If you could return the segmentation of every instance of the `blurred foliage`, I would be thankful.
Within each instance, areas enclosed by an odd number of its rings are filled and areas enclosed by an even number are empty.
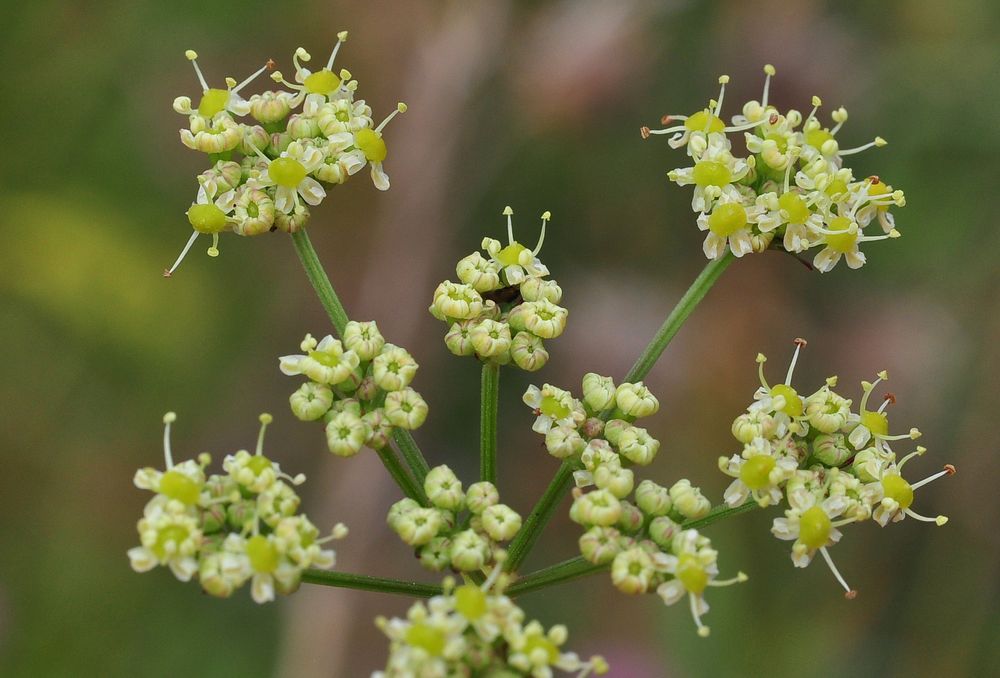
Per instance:
[[[404,97],[412,107],[390,133],[392,192],[380,196],[359,176],[316,211],[314,237],[348,306],[412,348],[423,366],[417,385],[432,404],[432,416],[419,438],[432,461],[474,475],[477,372],[444,354],[438,325],[423,312],[430,290],[483,235],[501,232],[500,208],[510,202],[528,227],[544,208],[554,213],[544,259],[563,284],[572,318],[540,380],[575,386],[585,370],[621,375],[703,262],[686,192],[666,184],[665,171],[683,159],[658,140],[640,141],[637,129],[667,113],[693,110],[714,94],[717,73],[731,73],[730,103],[758,96],[763,62],[776,64],[775,103],[802,108],[814,92],[852,113],[843,135],[858,144],[880,133],[891,145],[858,158],[858,167],[907,190],[908,206],[896,215],[904,238],[870,246],[867,267],[820,276],[775,253],[738,263],[709,296],[648,379],[665,404],[652,430],[665,444],[651,474],[667,482],[683,471],[717,498],[725,485],[713,462],[730,448],[729,422],[753,394],[756,351],[780,358],[796,335],[812,340],[801,364],[805,384],[837,371],[846,385],[887,366],[899,401],[893,420],[925,430],[928,471],[944,460],[958,464],[960,475],[920,494],[921,510],[953,516],[941,531],[910,521],[883,531],[870,524],[850,529],[835,555],[860,596],[846,603],[822,564],[797,572],[761,512],[712,527],[723,571],[744,569],[752,582],[711,596],[713,639],[699,642],[684,611],[619,595],[600,577],[527,597],[523,604],[545,622],[572,620],[573,647],[609,655],[615,676],[710,675],[989,675],[1000,661],[1000,558],[996,407],[1000,392],[1000,301],[993,183],[1000,172],[1000,129],[997,125],[1000,6],[990,0],[851,2],[416,2],[219,2],[40,2],[9,8],[0,30],[7,105],[0,107],[6,159],[1,165],[0,333],[6,352],[0,449],[0,673],[6,676],[364,675],[384,659],[385,645],[369,621],[375,612],[398,613],[405,601],[307,588],[316,604],[210,600],[162,572],[133,575],[125,557],[144,498],[130,484],[135,467],[159,463],[159,415],[178,410],[177,448],[223,454],[253,441],[256,412],[273,410],[281,463],[310,474],[309,511],[368,526],[339,548],[349,567],[405,576],[417,567],[379,525],[394,494],[371,460],[328,460],[315,429],[295,425],[283,405],[291,388],[274,367],[306,331],[323,332],[324,320],[284,237],[224,238],[218,261],[196,252],[169,282],[158,277],[188,236],[185,211],[203,160],[177,143],[172,97],[197,89],[182,51],[196,46],[211,80],[242,74],[269,56],[286,63],[297,44],[323,53],[338,29],[353,30],[343,54],[378,112]],[[532,436],[519,396],[530,377],[503,374],[501,484],[505,499],[526,512],[556,467]],[[527,565],[546,565],[574,554],[576,534],[562,512]],[[376,491],[360,493],[340,477],[361,477]]]

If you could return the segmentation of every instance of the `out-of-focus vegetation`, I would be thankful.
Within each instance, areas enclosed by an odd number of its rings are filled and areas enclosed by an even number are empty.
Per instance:
[[[945,529],[907,521],[883,531],[871,523],[849,529],[835,556],[860,597],[847,603],[822,563],[796,571],[762,511],[711,528],[724,571],[744,569],[752,582],[711,596],[712,639],[698,640],[684,611],[619,594],[601,577],[525,597],[523,605],[545,622],[570,621],[574,648],[608,655],[614,676],[711,675],[987,675],[1000,662],[1000,557],[996,406],[1000,393],[1000,307],[995,187],[1000,168],[998,4],[991,2],[598,2],[153,2],[64,3],[41,0],[6,12],[0,30],[4,83],[0,177],[0,333],[5,351],[0,434],[0,673],[6,676],[365,675],[384,661],[385,643],[369,620],[406,609],[404,599],[309,587],[290,600],[258,608],[244,591],[229,601],[213,600],[162,572],[134,575],[125,558],[145,496],[130,484],[135,467],[159,463],[160,414],[177,410],[176,449],[221,455],[252,443],[260,410],[277,415],[269,447],[287,468],[308,473],[307,510],[320,525],[343,519],[355,532],[337,548],[343,569],[401,576],[418,571],[381,523],[395,492],[373,455],[333,460],[315,428],[298,424],[286,409],[292,383],[278,373],[276,357],[327,326],[285,235],[224,239],[217,261],[196,250],[172,280],[159,277],[190,233],[184,216],[205,159],[178,144],[172,98],[198,90],[183,50],[196,47],[210,79],[243,75],[269,56],[287,71],[296,45],[325,54],[339,29],[353,32],[341,55],[378,113],[405,99],[411,108],[387,133],[392,191],[378,195],[363,175],[336,190],[316,212],[310,231],[349,310],[358,319],[376,318],[388,338],[410,347],[422,366],[416,385],[432,404],[431,418],[417,436],[431,460],[473,477],[476,462],[478,370],[448,355],[426,306],[434,286],[484,236],[502,233],[501,208],[509,202],[524,217],[553,210],[544,259],[563,285],[571,323],[539,380],[576,387],[585,370],[621,376],[704,261],[687,191],[668,185],[664,172],[684,160],[659,137],[642,142],[637,129],[667,113],[693,111],[714,95],[719,72],[733,76],[728,103],[757,96],[766,61],[778,67],[772,98],[780,107],[805,107],[812,93],[851,111],[842,138],[860,143],[882,134],[891,144],[858,158],[856,166],[906,190],[909,205],[896,213],[903,239],[868,246],[869,265],[821,276],[776,253],[736,263],[697,311],[648,380],[664,404],[650,429],[665,445],[651,472],[662,482],[686,474],[717,499],[726,485],[714,461],[730,451],[729,424],[753,393],[758,350],[779,361],[797,335],[811,340],[799,373],[805,385],[837,372],[846,385],[888,368],[898,427],[920,426],[930,453],[918,463],[929,472],[949,460],[960,474],[920,492],[920,509],[953,517]],[[500,475],[504,499],[525,513],[557,467],[530,432],[530,413],[518,402],[528,377],[503,374]],[[548,564],[575,554],[576,532],[562,510],[528,566]]]

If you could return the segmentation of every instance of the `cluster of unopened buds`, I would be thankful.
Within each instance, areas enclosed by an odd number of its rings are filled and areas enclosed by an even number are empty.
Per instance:
[[[355,456],[364,446],[379,450],[388,444],[393,428],[411,430],[420,427],[427,417],[428,407],[421,395],[409,386],[419,366],[407,350],[385,341],[374,321],[364,322],[349,321],[340,341],[329,335],[318,341],[307,333],[300,346],[304,354],[282,356],[279,361],[281,371],[287,375],[301,375],[310,379],[289,397],[292,413],[302,421],[325,421],[328,447],[333,454],[344,457]]]
[[[481,245],[488,258],[477,251],[458,261],[456,272],[460,282],[444,281],[435,290],[429,312],[450,327],[444,340],[451,353],[460,356],[476,356],[479,360],[499,365],[513,364],[526,371],[537,371],[547,363],[549,356],[543,340],[559,337],[565,329],[569,311],[559,305],[563,292],[555,280],[547,279],[549,269],[537,258],[544,241],[546,225],[552,215],[547,211],[543,213],[540,237],[534,249],[530,249],[513,239],[512,210],[508,205],[502,213],[507,217],[508,245],[491,238],[484,238]]]
[[[457,572],[478,572],[491,563],[500,543],[511,540],[521,528],[523,518],[509,506],[499,502],[499,492],[493,483],[486,481],[475,482],[464,492],[462,483],[448,466],[442,465],[429,470],[423,486],[430,505],[425,507],[412,498],[405,498],[393,504],[388,513],[387,522],[404,543],[416,548],[416,554],[423,566],[436,572],[449,568]]]
[[[576,653],[561,651],[569,635],[566,627],[558,624],[546,630],[539,621],[526,621],[526,614],[504,592],[509,575],[501,574],[502,555],[499,551],[496,565],[482,585],[469,582],[456,586],[452,578],[445,579],[443,594],[413,605],[404,618],[377,618],[376,624],[390,640],[390,652],[385,672],[376,672],[372,678],[386,678],[394,676],[530,676],[534,678],[551,678],[555,671],[576,672],[577,678],[605,674],[609,667],[602,657],[596,656],[584,661]]]
[[[174,464],[170,443],[170,426],[176,417],[172,412],[164,416],[164,470],[144,468],[136,472],[133,483],[141,489],[152,491],[155,496],[147,503],[137,526],[141,545],[127,552],[133,569],[140,573],[166,565],[181,582],[197,578],[206,593],[225,598],[250,580],[253,599],[260,604],[274,599],[276,592],[286,594],[296,591],[305,568],[331,568],[335,561],[334,551],[322,547],[326,542],[346,536],[348,528],[338,523],[328,535],[321,538],[319,529],[298,512],[300,500],[293,487],[305,481],[304,476],[290,477],[262,452],[264,432],[272,417],[262,414],[256,453],[241,450],[223,459],[224,474],[205,475],[212,458],[205,452],[195,459]]]
[[[389,120],[407,108],[403,103],[377,125],[365,100],[355,99],[358,83],[346,68],[334,72],[334,60],[348,33],[342,31],[324,67],[310,70],[311,55],[301,46],[293,53],[294,82],[287,81],[271,60],[242,82],[226,77],[224,89],[210,87],[199,66],[196,53],[188,49],[186,56],[193,66],[203,92],[196,106],[186,95],[174,99],[173,109],[188,118],[188,127],[180,130],[182,144],[207,155],[212,165],[198,176],[198,192],[186,215],[194,231],[174,264],[165,273],[168,277],[176,270],[200,233],[213,236],[208,255],[217,257],[219,234],[228,230],[243,236],[254,236],[277,230],[293,233],[305,227],[310,217],[310,208],[319,205],[327,195],[327,187],[339,185],[368,165],[374,185],[382,191],[390,186],[383,165],[388,150],[382,133]],[[286,88],[243,97],[243,90],[268,69],[274,82]],[[253,122],[247,123],[236,121],[249,115]]]
[[[808,116],[794,109],[782,114],[768,102],[770,81],[776,70],[768,64],[761,100],[747,102],[727,126],[721,115],[728,76],[720,76],[721,93],[704,109],[690,115],[666,115],[663,129],[640,128],[643,136],[667,134],[671,148],[685,148],[692,165],[668,172],[669,179],[681,186],[694,185],[692,205],[699,229],[706,232],[703,249],[709,259],[721,258],[728,248],[736,257],[778,246],[793,255],[818,248],[812,265],[822,273],[831,270],[842,257],[850,268],[859,268],[867,261],[859,246],[863,243],[900,236],[889,207],[905,205],[905,196],[876,175],[857,180],[850,167],[844,167],[844,157],[887,144],[881,136],[856,148],[842,149],[837,136],[849,115],[842,106],[831,113],[833,126],[828,128],[819,119],[820,98],[814,96]],[[744,132],[747,158],[735,154],[729,134]],[[871,224],[876,230],[875,235],[864,232]]]
[[[786,504],[785,515],[774,520],[771,532],[779,539],[793,541],[791,557],[796,567],[806,567],[819,552],[849,597],[857,595],[837,569],[827,549],[841,540],[840,527],[872,518],[881,527],[909,516],[915,520],[945,525],[947,516],[922,516],[911,508],[915,490],[941,477],[955,473],[955,467],[947,463],[941,471],[912,484],[901,475],[904,465],[927,452],[922,446],[898,459],[889,443],[917,440],[921,433],[915,428],[898,435],[890,435],[887,407],[895,401],[893,394],[887,394],[879,407],[869,410],[873,390],[889,377],[883,370],[874,382],[862,382],[862,395],[857,411],[852,410],[852,401],[833,391],[838,379],[831,376],[813,395],[801,396],[792,385],[793,370],[805,341],[796,338],[796,347],[784,382],[770,386],[764,375],[765,356],[758,355],[760,386],[746,412],[737,417],[732,426],[733,436],[744,446],[740,453],[718,459],[721,471],[734,479],[724,494],[725,501],[731,508],[752,500],[765,507]]]

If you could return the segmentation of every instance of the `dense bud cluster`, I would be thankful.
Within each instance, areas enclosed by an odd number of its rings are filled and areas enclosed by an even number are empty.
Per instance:
[[[419,366],[406,350],[385,341],[374,321],[363,322],[349,321],[340,341],[328,335],[319,341],[307,334],[300,346],[305,353],[280,357],[280,370],[287,375],[302,375],[310,379],[290,396],[291,410],[302,421],[325,421],[328,449],[337,456],[351,457],[365,446],[378,450],[387,445],[394,427],[407,430],[419,428],[427,417],[428,407],[421,395],[409,386]]]
[[[448,466],[442,465],[429,470],[423,486],[431,506],[422,506],[413,499],[405,498],[392,505],[387,516],[387,523],[405,543],[416,548],[416,554],[423,566],[434,571],[440,571],[449,568],[458,572],[477,572],[491,563],[497,554],[499,543],[510,541],[522,526],[522,517],[508,506],[499,502],[499,492],[493,483],[483,481],[472,484],[465,492],[461,482]]]
[[[262,414],[256,454],[241,450],[224,458],[224,474],[206,475],[205,470],[211,460],[208,454],[176,464],[172,460],[169,435],[175,415],[169,412],[165,417],[164,448],[165,470],[146,468],[138,470],[133,481],[137,487],[154,492],[137,525],[141,544],[127,552],[133,569],[143,573],[159,565],[168,567],[181,582],[197,578],[207,594],[226,598],[249,580],[253,599],[260,604],[274,599],[276,592],[286,594],[297,590],[302,572],[309,567],[331,568],[335,561],[334,551],[322,547],[325,542],[346,536],[348,529],[339,523],[324,539],[306,516],[297,513],[300,500],[293,487],[305,481],[304,476],[291,477],[281,471],[278,464],[262,454],[264,430],[272,417]]]
[[[294,82],[286,81],[280,71],[272,71],[270,79],[288,89],[258,93],[245,100],[241,94],[245,87],[275,65],[270,61],[242,82],[226,77],[226,89],[210,87],[198,64],[196,52],[188,49],[186,56],[193,66],[203,92],[196,106],[186,95],[174,99],[174,110],[188,118],[188,127],[180,130],[182,144],[207,155],[212,165],[198,176],[199,190],[186,215],[194,231],[177,260],[164,275],[171,276],[200,234],[210,234],[214,240],[207,254],[217,257],[219,234],[228,230],[247,237],[278,230],[291,233],[304,228],[310,217],[310,207],[318,206],[327,195],[327,187],[339,185],[368,165],[375,187],[386,191],[390,182],[382,166],[388,152],[382,133],[388,121],[407,108],[404,103],[376,126],[369,106],[361,99],[355,100],[358,83],[347,70],[333,71],[335,57],[348,34],[342,31],[325,67],[314,71],[307,67],[312,58],[301,46],[293,53]],[[248,116],[253,122],[237,121]]]
[[[526,371],[537,371],[547,363],[549,355],[543,341],[561,336],[566,324],[569,311],[559,305],[563,292],[555,280],[547,279],[549,270],[537,257],[544,241],[546,225],[551,216],[549,212],[543,213],[541,234],[535,248],[531,250],[514,239],[511,207],[504,209],[508,228],[508,243],[505,247],[497,240],[485,237],[481,244],[488,256],[475,252],[462,259],[455,269],[460,282],[444,281],[436,288],[429,311],[434,317],[448,324],[449,330],[445,336],[445,343],[453,354],[461,356],[476,356],[479,360],[499,365],[513,364]]]
[[[736,257],[777,247],[794,254],[818,248],[812,264],[821,272],[829,271],[843,257],[851,268],[860,268],[867,259],[858,246],[864,242],[899,237],[889,207],[905,205],[904,193],[889,186],[877,175],[857,180],[851,168],[844,165],[844,157],[887,143],[881,137],[856,148],[842,149],[836,136],[849,116],[843,106],[831,112],[833,127],[827,128],[817,116],[822,101],[813,96],[811,112],[805,117],[795,109],[782,114],[768,102],[770,80],[775,72],[773,66],[765,66],[766,79],[761,101],[748,101],[727,127],[721,116],[727,76],[720,77],[721,91],[708,107],[691,115],[666,115],[663,119],[668,128],[652,130],[643,126],[641,135],[669,134],[671,148],[685,148],[693,165],[668,172],[669,179],[680,186],[694,186],[692,205],[699,229],[706,232],[703,250],[708,259],[720,259],[729,248]],[[738,156],[728,135],[743,132],[748,157]],[[867,235],[864,230],[874,224],[877,235]]]
[[[940,477],[956,472],[953,466],[913,484],[903,478],[902,469],[909,460],[923,455],[927,449],[918,445],[915,451],[898,460],[889,443],[917,439],[921,434],[915,427],[900,435],[890,435],[887,407],[896,399],[889,393],[878,408],[869,409],[871,397],[877,385],[889,377],[883,370],[874,382],[862,382],[862,396],[856,412],[852,401],[833,390],[838,378],[830,377],[815,393],[802,397],[791,384],[795,366],[805,341],[797,338],[795,351],[784,382],[771,387],[764,375],[765,356],[758,355],[760,387],[754,395],[754,403],[732,423],[733,436],[744,446],[740,453],[718,459],[721,471],[734,479],[723,497],[729,506],[740,506],[750,498],[762,506],[785,504],[784,517],[775,518],[771,532],[779,539],[793,541],[791,557],[797,567],[806,567],[817,552],[821,554],[850,598],[856,595],[834,565],[827,549],[841,539],[840,527],[871,518],[883,526],[907,517],[944,526],[946,516],[925,517],[912,510],[914,490]]]

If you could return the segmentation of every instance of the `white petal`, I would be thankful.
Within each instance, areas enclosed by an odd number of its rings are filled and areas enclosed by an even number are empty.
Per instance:
[[[388,176],[383,170],[381,162],[371,162],[371,177],[374,184],[377,189],[383,191],[388,190],[390,186]]]
[[[294,193],[294,189],[283,186],[278,186],[275,195],[275,208],[286,214],[292,213],[295,204]]]
[[[320,183],[311,177],[305,177],[298,185],[297,189],[299,193],[308,204],[314,206],[319,205],[326,196],[326,192]]]

